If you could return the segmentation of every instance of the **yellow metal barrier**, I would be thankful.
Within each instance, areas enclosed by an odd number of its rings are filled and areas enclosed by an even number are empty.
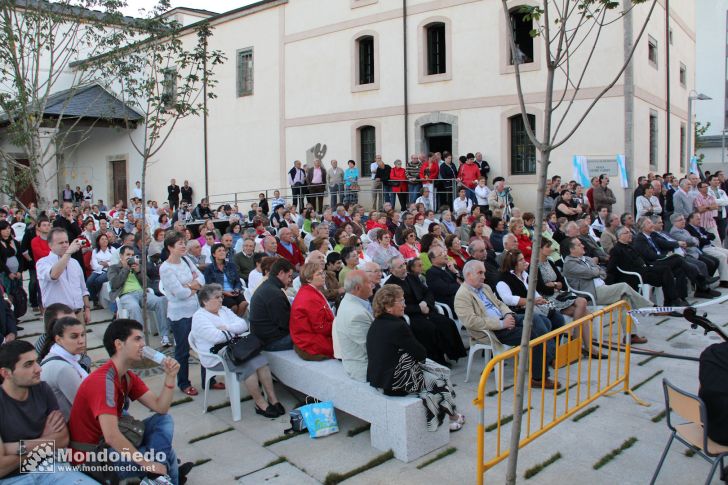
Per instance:
[[[631,335],[632,318],[627,314],[629,307],[626,302],[620,301],[572,322],[547,334],[531,340],[529,346],[529,373],[524,390],[525,405],[519,450],[602,396],[619,392],[618,386],[622,385],[622,391],[629,394],[640,404],[645,404],[632,393],[629,384],[630,358],[630,348],[629,338],[623,343],[623,337]],[[477,483],[483,485],[485,472],[509,456],[510,432],[502,434],[502,428],[513,419],[513,415],[502,416],[504,392],[509,391],[515,398],[515,386],[504,386],[504,367],[507,363],[513,371],[513,383],[517,378],[519,346],[495,356],[489,361],[481,376],[477,396],[473,403],[478,408]],[[562,389],[531,388],[532,377],[543,383],[545,376],[532,376],[533,351],[538,346],[542,346],[542,373],[546,370],[546,347],[548,342],[557,342],[556,357],[553,363],[552,379],[562,382]],[[493,423],[486,427],[485,423],[486,397],[492,397],[495,401],[496,416]],[[494,368],[498,373],[496,390],[486,394],[486,384]],[[485,453],[486,438],[494,438],[495,455],[486,460]],[[589,345],[587,355],[581,353],[581,342],[590,334],[584,330],[588,324],[593,345]],[[575,375],[577,382],[570,382]],[[501,442],[505,437],[505,447]]]

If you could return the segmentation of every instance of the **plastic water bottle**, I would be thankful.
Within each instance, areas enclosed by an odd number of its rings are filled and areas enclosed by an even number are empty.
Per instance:
[[[142,350],[142,355],[146,358],[155,362],[161,366],[166,357],[166,355],[160,352],[149,346],[145,346]]]

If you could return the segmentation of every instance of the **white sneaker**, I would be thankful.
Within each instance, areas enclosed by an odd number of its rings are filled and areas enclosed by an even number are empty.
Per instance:
[[[140,485],[173,485],[172,479],[168,475],[164,475],[158,477],[152,480],[146,476],[140,483]]]
[[[164,347],[170,347],[171,345],[171,344],[168,337],[167,336],[163,336],[161,340],[161,345]]]

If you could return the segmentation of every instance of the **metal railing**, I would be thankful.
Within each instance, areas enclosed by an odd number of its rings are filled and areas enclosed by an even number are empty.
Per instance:
[[[519,450],[602,396],[619,392],[618,386],[622,386],[621,390],[629,394],[640,404],[645,404],[632,393],[629,383],[631,346],[628,338],[622,343],[622,337],[631,335],[632,318],[627,314],[629,307],[626,302],[620,301],[530,341],[529,346],[529,368],[524,395],[527,404],[523,410],[522,438],[519,443]],[[509,442],[511,432],[503,433],[503,428],[513,419],[513,415],[502,416],[504,396],[506,392],[515,396],[515,386],[504,385],[504,368],[507,364],[514,371],[513,382],[516,383],[520,345],[496,356],[490,360],[482,373],[476,398],[473,402],[478,409],[477,446],[477,484],[482,485],[487,471],[510,455]],[[546,352],[547,342],[556,341],[556,354],[553,367],[554,380],[558,380],[560,372],[566,382],[565,389],[559,390],[545,387]],[[541,345],[543,375],[533,376],[533,350]],[[589,350],[585,357],[581,351],[585,325],[592,325],[591,335],[596,337],[588,346]],[[493,423],[486,427],[486,402],[489,397],[494,403],[496,414]],[[499,373],[496,390],[486,394],[486,383],[494,370]],[[486,459],[486,437],[496,453]],[[542,382],[541,386],[534,389],[531,385],[532,378]],[[572,377],[576,377],[576,382],[571,383]],[[501,443],[504,434],[506,443]],[[596,354],[591,350],[596,347]]]

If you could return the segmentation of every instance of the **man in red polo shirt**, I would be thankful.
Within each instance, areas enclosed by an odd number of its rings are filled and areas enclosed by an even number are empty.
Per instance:
[[[289,261],[294,267],[296,273],[299,273],[304,262],[304,257],[299,249],[292,239],[292,234],[290,229],[286,227],[279,230],[278,235],[280,239],[280,242],[277,246],[277,254]]]
[[[193,464],[188,463],[178,466],[176,455],[172,447],[173,421],[167,413],[173,396],[176,376],[179,370],[179,362],[167,357],[162,364],[165,373],[164,386],[159,396],[153,393],[139,377],[129,370],[132,364],[142,360],[142,350],[145,345],[142,325],[134,320],[120,319],[112,322],[105,331],[103,342],[110,358],[108,362],[90,374],[79,386],[72,408],[69,423],[71,446],[75,451],[91,451],[102,440],[116,451],[130,453],[137,470],[131,471],[119,469],[117,473],[120,478],[150,475],[167,475],[174,484],[183,483]],[[137,400],[156,414],[144,419],[144,438],[138,449],[123,435],[119,427],[119,420],[127,400]],[[150,455],[149,451],[154,456],[164,453],[163,463],[146,460],[136,453]],[[130,462],[119,461],[118,465],[126,465]]]

